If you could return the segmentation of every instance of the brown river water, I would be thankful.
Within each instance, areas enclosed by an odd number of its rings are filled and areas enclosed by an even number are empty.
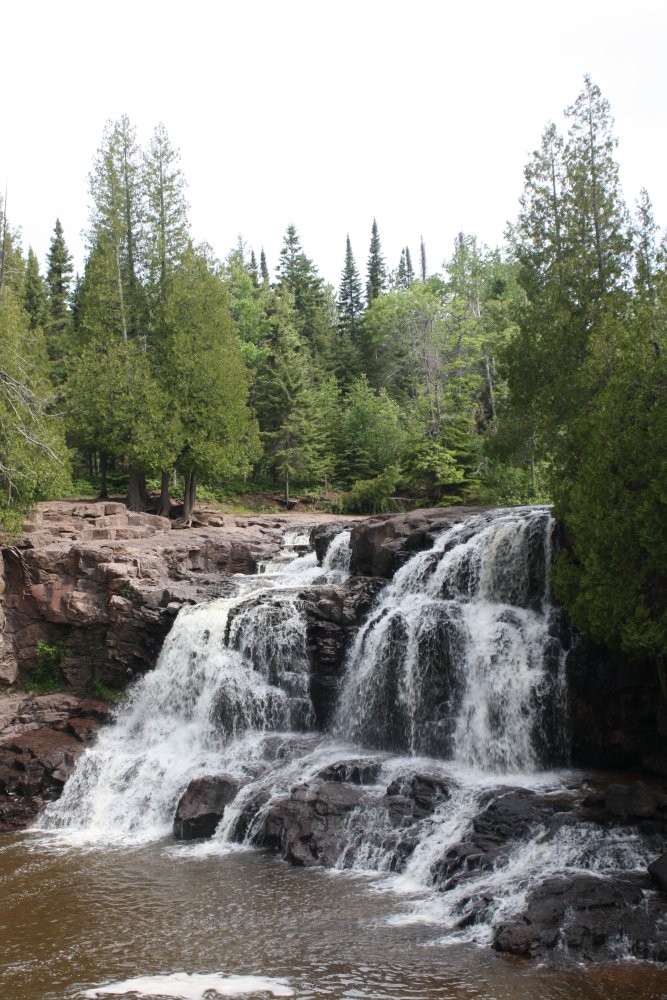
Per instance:
[[[371,877],[294,868],[260,850],[233,850],[215,855],[190,851],[165,840],[142,847],[93,849],[57,846],[43,834],[0,836],[0,999],[5,1000],[63,1000],[95,996],[95,989],[139,977],[164,976],[165,992],[118,993],[105,991],[104,996],[183,996],[173,986],[175,974],[266,977],[267,988],[247,996],[291,995],[302,1000],[321,997],[351,1000],[477,1000],[631,1000],[663,1000],[667,995],[667,969],[630,961],[604,966],[553,970],[495,955],[485,947],[437,944],[437,928],[423,924],[391,924],[401,902]],[[213,1000],[221,994],[203,991],[186,994]],[[270,993],[267,987],[278,978],[282,992]]]

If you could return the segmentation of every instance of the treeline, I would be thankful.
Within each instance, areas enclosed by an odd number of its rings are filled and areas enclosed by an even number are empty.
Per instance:
[[[184,516],[191,517],[198,481],[217,488],[236,478],[274,491],[341,492],[344,508],[367,513],[386,508],[397,495],[410,504],[473,502],[511,503],[553,499],[569,538],[568,556],[555,567],[555,582],[581,629],[613,645],[659,657],[667,650],[665,327],[665,254],[645,191],[632,218],[621,197],[610,108],[589,78],[565,117],[565,135],[551,123],[526,168],[521,210],[502,251],[484,247],[470,234],[458,233],[440,273],[429,274],[423,241],[415,260],[406,245],[393,269],[387,264],[375,220],[361,270],[347,238],[339,289],[326,285],[290,224],[275,268],[241,240],[222,263],[190,238],[184,178],[164,127],[158,126],[147,149],[140,149],[128,118],[107,125],[90,177],[91,215],[84,273],[75,281],[61,226],[57,222],[43,278],[32,250],[26,258],[3,216],[0,322],[2,328],[1,477],[5,507],[63,490],[69,459],[99,473],[103,493],[108,469],[127,471],[131,507],[148,505],[147,485],[160,486],[159,513],[168,514],[174,473],[183,485]]]
[[[162,483],[159,512],[167,514],[173,472],[184,482],[185,517],[191,516],[198,479],[214,486],[239,476],[289,496],[292,489],[314,492],[344,491],[347,508],[368,512],[382,508],[396,492],[420,503],[456,502],[484,488],[490,460],[484,455],[484,437],[498,428],[498,405],[507,389],[497,370],[497,356],[512,334],[518,289],[512,265],[465,234],[458,235],[443,274],[428,277],[425,247],[421,244],[416,272],[407,246],[393,271],[387,265],[373,220],[364,282],[347,239],[339,290],[326,284],[303,249],[295,226],[289,226],[272,276],[262,249],[258,257],[241,240],[222,263],[190,239],[182,171],[163,125],[158,126],[147,149],[140,149],[128,118],[107,125],[89,180],[92,208],[85,268],[75,282],[61,226],[57,223],[43,281],[32,250],[24,262],[10,233],[7,247],[18,260],[6,289],[23,308],[26,324],[46,341],[48,375],[56,397],[43,414],[57,413],[78,467],[87,464],[100,476],[102,494],[110,468],[128,471],[128,502],[133,509],[147,506],[146,479]]]

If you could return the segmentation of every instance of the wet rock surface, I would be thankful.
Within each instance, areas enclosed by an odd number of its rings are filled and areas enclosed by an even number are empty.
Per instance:
[[[562,954],[576,960],[611,960],[629,955],[637,958],[661,962],[667,961],[667,938],[664,933],[664,923],[667,912],[665,901],[652,891],[649,879],[641,874],[630,873],[623,876],[601,878],[593,875],[583,874],[547,879],[528,895],[525,908],[519,918],[499,927],[494,938],[494,948],[498,951],[530,958],[558,957]]]
[[[60,694],[40,696],[20,696],[0,698],[0,831],[22,829],[31,822],[47,802],[58,798],[79,756],[95,739],[100,726],[111,717],[111,708],[106,702]]]
[[[647,871],[609,872],[595,868],[595,854],[602,849],[593,831],[607,834],[607,844],[631,843],[642,837],[657,847],[667,844],[667,815],[662,806],[662,788],[612,785],[587,796],[579,789],[540,793],[521,787],[499,787],[485,790],[479,796],[463,840],[449,844],[431,868],[431,885],[445,896],[452,894],[452,929],[459,931],[492,920],[494,948],[499,952],[556,963],[563,961],[605,961],[625,955],[662,962],[667,960],[667,853],[656,858]],[[437,811],[438,822],[446,821],[449,802],[457,783],[437,772],[409,771],[383,785],[381,757],[342,758],[326,766],[312,779],[295,785],[289,793],[273,799],[266,788],[248,804],[248,819],[237,831],[238,840],[247,836],[255,844],[273,849],[292,864],[303,866],[353,867],[366,857],[383,858],[382,868],[403,872]],[[486,876],[515,864],[516,853],[529,843],[549,845],[571,826],[573,838],[580,840],[581,858],[588,856],[594,870],[545,874],[544,880],[528,884],[519,912],[504,920],[493,916],[498,900]],[[621,795],[640,805],[634,818],[615,811]]]
[[[239,788],[239,781],[228,775],[218,775],[216,776],[204,776],[191,781],[178,803],[173,826],[174,837],[178,840],[185,840],[211,837],[223,816],[225,808],[235,797]]]
[[[437,535],[474,514],[482,512],[483,508],[458,507],[423,509],[399,515],[380,515],[366,519],[352,529],[350,546],[352,551],[350,570],[353,574],[390,579],[399,568],[416,552],[430,549]]]

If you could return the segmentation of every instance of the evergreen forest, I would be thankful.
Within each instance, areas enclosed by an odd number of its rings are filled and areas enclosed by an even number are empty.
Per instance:
[[[385,259],[378,222],[369,217],[369,244],[357,258],[347,238],[337,289],[324,282],[293,224],[287,227],[278,261],[239,240],[222,261],[190,237],[185,179],[163,124],[142,149],[129,118],[107,123],[88,178],[91,209],[83,274],[75,275],[63,228],[56,219],[45,267],[21,244],[19,224],[0,203],[0,513],[7,536],[17,529],[26,510],[39,499],[123,490],[130,507],[169,516],[176,499],[185,522],[192,520],[196,498],[266,492],[288,506],[299,496],[359,514],[435,505],[552,503],[566,540],[553,572],[553,585],[580,631],[623,653],[664,663],[667,642],[667,251],[645,190],[630,208],[621,195],[611,108],[589,77],[559,126],[549,122],[525,169],[521,201],[502,248],[488,248],[469,232],[452,233],[450,257],[431,269],[426,246],[404,247],[397,262]]]

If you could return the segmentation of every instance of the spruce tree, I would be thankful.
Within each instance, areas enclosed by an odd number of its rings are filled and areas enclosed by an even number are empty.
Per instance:
[[[49,309],[49,319],[45,329],[48,353],[51,364],[51,378],[57,384],[61,384],[65,377],[65,368],[64,357],[68,347],[68,336],[71,331],[72,319],[70,296],[70,288],[73,272],[73,261],[65,242],[61,221],[57,218],[47,258],[46,284],[48,289]]]
[[[59,219],[56,220],[47,258],[46,284],[47,282],[50,309],[49,336],[49,341],[58,341],[67,331],[69,324],[69,300],[73,269],[72,257],[67,248],[64,237],[63,229]]]
[[[342,272],[338,298],[339,320],[339,330],[342,335],[348,337],[354,345],[357,340],[357,336],[363,313],[363,306],[361,281],[352,251],[350,239],[348,234],[346,241],[346,248],[344,264]]]
[[[33,250],[29,247],[25,271],[23,303],[29,318],[29,327],[31,331],[38,329],[44,331],[48,318],[48,306],[45,282],[40,273],[37,257]]]
[[[270,280],[269,272],[266,257],[265,252],[263,248],[261,248],[260,257],[260,272],[262,283],[264,286],[268,287]]]
[[[427,265],[425,244],[422,236],[420,239],[420,274],[422,282],[425,282],[427,278]]]
[[[367,297],[367,304],[370,305],[380,294],[386,290],[387,278],[385,261],[381,251],[381,244],[376,220],[373,220],[368,262],[366,291]]]
[[[409,248],[406,246],[404,249],[405,259],[406,281],[408,287],[413,283],[414,279],[414,271],[411,259]]]
[[[336,325],[335,305],[330,309],[330,294],[311,259],[304,253],[295,226],[290,223],[285,235],[277,271],[278,287],[292,295],[295,309],[297,333],[307,345],[315,366],[326,368]]]

